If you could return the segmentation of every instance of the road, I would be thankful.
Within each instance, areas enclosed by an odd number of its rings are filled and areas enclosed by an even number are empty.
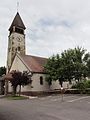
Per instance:
[[[14,100],[0,99],[0,120],[33,120],[90,120],[90,96],[88,96],[82,95],[84,96],[78,95],[64,95],[64,101],[62,101],[62,99],[60,95],[55,95],[51,96],[43,97],[39,98],[35,98],[27,100]]]

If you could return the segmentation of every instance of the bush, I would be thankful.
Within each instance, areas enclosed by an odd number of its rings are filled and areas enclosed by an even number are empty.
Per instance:
[[[76,88],[76,89],[80,90],[80,93],[86,93],[86,91],[89,87],[90,89],[90,80],[83,80],[85,81],[81,81],[72,86],[72,88]]]
[[[90,88],[90,80],[85,81],[84,83],[86,87],[86,88]]]

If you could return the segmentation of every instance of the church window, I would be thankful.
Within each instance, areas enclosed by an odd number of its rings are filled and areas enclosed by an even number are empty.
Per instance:
[[[40,76],[40,85],[43,85],[43,78],[44,77]]]
[[[13,44],[14,44],[13,40],[12,43]]]
[[[17,47],[15,50],[17,51]]]
[[[15,53],[12,53],[12,57],[14,54]]]
[[[18,51],[20,51],[20,47],[18,47]]]
[[[15,28],[15,32],[22,34],[24,34],[24,30],[23,30],[19,28]]]
[[[12,39],[14,39],[14,36],[12,36]]]
[[[12,51],[14,51],[14,47],[12,47]]]

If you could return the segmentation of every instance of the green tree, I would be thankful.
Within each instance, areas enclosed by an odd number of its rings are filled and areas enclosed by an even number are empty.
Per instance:
[[[54,81],[59,80],[60,85],[62,86],[64,78],[64,73],[63,64],[62,66],[63,62],[61,58],[60,57],[58,53],[56,56],[54,54],[52,57],[48,59],[47,64],[44,66],[45,70],[46,74],[47,72],[46,77],[46,81],[48,82],[49,86],[53,83],[51,82]]]
[[[84,60],[86,63],[86,73],[89,78],[90,76],[90,53],[87,53],[84,59]]]
[[[74,49],[75,58],[74,59],[74,65],[75,71],[74,69],[74,74],[75,80],[76,78],[79,82],[81,80],[84,70],[84,66],[85,62],[84,64],[84,58],[86,50],[82,48],[78,47]]]
[[[52,57],[48,59],[47,64],[43,67],[45,67],[45,72],[47,73],[46,75],[46,79],[51,86],[51,82],[54,80],[57,81],[55,80],[59,80],[60,85],[62,86],[63,81],[67,80],[68,82],[69,80],[70,84],[73,78],[78,80],[79,82],[82,78],[83,77],[85,78],[87,75],[87,60],[88,62],[88,67],[90,64],[89,65],[90,60],[89,62],[90,58],[88,61],[89,56],[88,58],[89,54],[87,53],[88,54],[84,53],[87,51],[85,49],[78,47],[77,48],[65,50],[65,51],[60,54],[62,55],[56,54],[58,55],[53,55]],[[89,66],[88,69],[90,68]]]
[[[1,77],[6,74],[6,68],[4,67],[0,67],[0,77]],[[0,85],[1,89],[1,94],[4,94],[5,90],[4,85],[5,85],[5,81],[3,79],[1,82],[1,87]]]
[[[64,74],[64,78],[70,82],[71,83],[72,78],[73,80],[74,74],[74,63],[73,65],[74,61],[74,56],[75,58],[74,53],[74,49],[67,49],[69,50],[65,50],[65,51],[61,53],[61,57],[63,61],[63,65],[62,63],[64,71],[63,74]]]
[[[4,67],[0,67],[0,76],[3,76],[1,75],[6,74],[6,68]]]

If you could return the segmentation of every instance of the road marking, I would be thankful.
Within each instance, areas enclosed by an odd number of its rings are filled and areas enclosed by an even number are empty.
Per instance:
[[[60,96],[56,96],[56,99],[54,95],[54,97],[52,96],[50,96],[39,98],[41,100],[46,100],[47,99],[51,101],[60,101],[62,98],[61,94]],[[78,97],[76,96],[63,96],[63,99],[72,98]]]
[[[86,102],[89,104],[90,104],[90,102]]]
[[[59,98],[55,98],[53,99],[52,97],[51,101],[58,101],[62,99],[62,96],[57,97]],[[72,98],[73,97],[77,97],[75,96],[63,96],[63,99]]]
[[[58,99],[51,99],[51,101],[55,101],[60,100],[60,98]]]
[[[66,102],[73,102],[84,99],[89,98],[90,96],[86,96],[88,97],[82,97],[75,99],[68,101]]]

